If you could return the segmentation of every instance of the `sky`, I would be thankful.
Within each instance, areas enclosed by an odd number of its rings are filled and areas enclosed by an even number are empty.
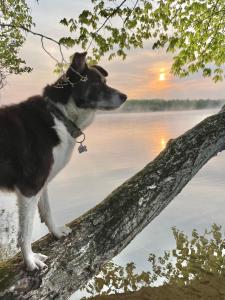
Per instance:
[[[189,77],[181,79],[173,76],[170,72],[170,68],[172,63],[172,55],[165,52],[165,50],[152,50],[151,46],[153,41],[150,40],[144,44],[144,49],[131,50],[126,60],[116,59],[110,62],[104,57],[100,63],[109,73],[108,84],[118,89],[127,94],[129,99],[150,99],[154,98],[171,99],[225,99],[225,81],[215,84],[211,79],[202,77],[201,74],[196,74]],[[8,78],[6,87],[0,91],[0,104],[12,103],[22,101],[35,94],[40,94],[45,86],[52,83],[56,80],[56,76],[53,72],[55,62],[42,50],[40,38],[28,34],[26,43],[21,51],[22,56],[33,69],[32,74],[12,75]],[[67,34],[66,28],[58,23],[64,17],[75,17],[84,9],[90,9],[91,0],[76,1],[72,0],[39,0],[39,2],[32,0],[27,0],[28,4],[31,8],[31,13],[36,24],[35,31],[40,32],[53,38],[57,39]],[[60,57],[57,45],[45,41],[46,48],[54,55]],[[75,47],[64,53],[66,57],[81,49]]]

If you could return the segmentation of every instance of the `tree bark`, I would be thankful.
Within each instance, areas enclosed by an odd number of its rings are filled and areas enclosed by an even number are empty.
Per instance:
[[[72,229],[71,235],[60,240],[56,240],[49,234],[37,241],[33,245],[34,250],[48,255],[48,269],[41,272],[28,273],[24,270],[20,254],[0,264],[0,299],[66,299],[77,290],[86,284],[91,277],[100,271],[102,266],[125,248],[143,228],[151,222],[170,202],[182,189],[209,159],[225,149],[225,111],[221,110],[218,114],[209,117],[184,134],[177,138],[169,141],[165,149],[150,163],[146,167],[115,190],[102,202],[79,218],[68,224]]]

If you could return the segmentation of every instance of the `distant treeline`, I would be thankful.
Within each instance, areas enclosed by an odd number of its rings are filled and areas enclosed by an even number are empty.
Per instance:
[[[205,100],[201,99],[197,100],[166,100],[156,99],[152,99],[150,100],[131,100],[127,101],[119,111],[122,112],[138,112],[157,111],[161,111],[182,110],[207,109],[214,108],[218,108],[225,104],[225,100]]]

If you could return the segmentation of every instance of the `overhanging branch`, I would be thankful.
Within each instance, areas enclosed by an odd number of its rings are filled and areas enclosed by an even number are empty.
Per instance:
[[[1,23],[0,21],[0,28],[6,28],[19,29],[24,31],[24,32],[32,34],[32,35],[40,37],[43,50],[58,64],[61,63],[67,63],[63,54],[62,47],[61,43],[53,38],[48,36],[34,31],[29,28],[24,26],[25,25],[20,25],[16,26],[12,24],[8,23]],[[52,42],[58,46],[61,57],[61,62],[56,58],[48,51],[44,45],[44,40],[47,40]]]
[[[94,37],[95,36],[97,35],[100,30],[101,32],[102,27],[103,29],[104,27],[107,23],[119,10],[123,5],[124,4],[126,4],[124,3],[128,1],[126,0],[124,0],[116,7],[115,8],[110,15],[106,17],[102,25],[99,26],[99,29],[98,27],[94,33],[93,31],[93,36],[87,48],[86,49],[87,52],[90,48],[90,47],[92,44]]]
[[[50,37],[37,32],[35,32],[29,28],[26,27],[22,25],[18,25],[18,26],[12,24],[6,23],[0,23],[0,27],[3,28],[9,28],[20,29],[28,33],[31,33],[33,35],[41,37],[39,38],[44,38],[53,42],[59,46],[60,46],[60,43],[56,40]]]
[[[33,247],[35,251],[39,251],[49,256],[47,263],[49,267],[48,270],[33,274],[24,271],[20,256],[16,256],[0,264],[0,299],[16,299],[19,295],[26,299],[66,299],[73,293],[85,284],[94,274],[98,273],[102,266],[126,247],[142,229],[150,223],[172,200],[201,168],[207,161],[225,148],[225,111],[221,109],[221,112],[209,117],[184,134],[168,143],[166,149],[160,153],[157,157],[142,170],[111,193],[105,200],[82,216],[69,224],[72,229],[72,235],[56,241],[52,236],[48,235],[34,243]]]

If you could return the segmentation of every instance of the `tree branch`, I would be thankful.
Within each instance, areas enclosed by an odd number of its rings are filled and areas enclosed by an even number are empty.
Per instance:
[[[101,26],[93,33],[96,34],[105,26],[105,25],[111,17],[115,15],[122,6],[127,0],[123,0],[120,4],[120,5],[117,6],[113,11],[105,20]]]
[[[49,256],[47,262],[49,269],[33,274],[24,271],[20,255],[18,255],[0,264],[0,298],[5,299],[29,299],[66,299],[77,290],[86,284],[91,277],[100,271],[101,267],[126,247],[142,229],[150,223],[174,198],[202,167],[207,161],[225,148],[225,112],[224,108],[219,113],[209,117],[176,139],[169,141],[165,150],[160,153],[157,157],[142,170],[115,190],[100,204],[69,224],[72,229],[71,235],[60,240],[56,241],[50,234],[35,242],[33,247],[36,252],[40,251]]]
[[[41,42],[43,50],[54,60],[58,63],[60,62],[54,57],[52,55],[49,51],[47,51],[44,45],[44,44],[43,40],[45,39],[50,41],[58,45],[61,57],[62,62],[66,62],[64,55],[63,56],[62,46],[59,41],[56,40],[50,37],[34,31],[22,25],[18,26],[11,24],[0,23],[0,27],[5,28],[11,28],[24,30],[26,32],[30,33],[35,36],[39,36],[41,38]]]
[[[111,18],[114,16],[127,0],[124,0],[116,7],[115,8],[109,16],[105,18],[105,19],[103,23],[93,34],[93,36],[87,48],[86,49],[87,52],[92,44],[94,37],[106,24],[110,19]]]
[[[44,35],[40,33],[35,32],[28,28],[22,25],[18,26],[16,26],[12,24],[10,24],[0,23],[0,27],[5,28],[5,27],[17,29],[21,29],[32,34],[36,36],[38,36],[42,38],[44,38],[53,42],[59,45],[61,44],[56,40],[48,36]]]

